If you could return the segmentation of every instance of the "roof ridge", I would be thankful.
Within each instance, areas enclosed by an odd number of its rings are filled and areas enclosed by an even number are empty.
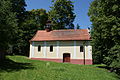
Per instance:
[[[77,31],[84,30],[88,30],[86,29],[60,29],[58,30],[51,30],[54,31]],[[46,31],[44,30],[37,30],[40,31]]]
[[[61,29],[59,30],[52,30],[55,31],[71,31],[82,30],[88,30],[86,29]]]

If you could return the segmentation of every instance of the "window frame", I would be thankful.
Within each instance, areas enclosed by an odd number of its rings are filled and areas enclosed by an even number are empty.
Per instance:
[[[53,52],[53,45],[50,45],[50,52]]]
[[[38,52],[41,52],[41,45],[39,45],[38,48]]]
[[[81,45],[80,48],[80,52],[84,52],[84,46]]]

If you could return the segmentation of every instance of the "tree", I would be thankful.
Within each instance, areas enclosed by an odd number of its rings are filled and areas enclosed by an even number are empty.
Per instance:
[[[24,23],[25,17],[25,15],[26,11],[25,6],[27,6],[25,2],[25,0],[7,0],[10,1],[12,4],[11,8],[12,7],[11,11],[16,13],[16,17],[18,20],[18,27],[20,27],[20,25],[23,21]]]
[[[21,25],[21,26],[18,37],[17,42],[16,46],[17,45],[16,49],[14,53],[16,54],[27,55],[28,57],[29,49],[29,43],[30,45],[29,41],[35,34],[37,30],[44,30],[44,25],[45,27],[48,17],[48,16],[45,9],[35,9],[37,10],[34,9],[30,11],[26,11],[26,15],[24,16],[26,16],[24,21]]]
[[[51,8],[51,9],[48,14],[49,15],[49,19],[51,20],[53,25],[53,29],[61,29],[70,28],[74,28],[73,22],[75,18],[75,15],[73,11],[74,9],[73,2],[69,0],[52,0],[53,4],[53,6],[49,8]]]
[[[11,11],[12,7],[12,3],[8,0],[1,0],[0,3],[0,17],[1,15],[0,20],[0,44],[1,48],[0,46],[0,52],[3,53],[7,52],[7,51],[9,47],[9,45],[13,44],[12,43],[12,40],[15,35],[16,37],[15,33],[16,35],[16,30],[19,28],[16,27],[17,25],[16,13]]]
[[[77,25],[77,29],[80,29],[80,25],[78,23]]]
[[[29,14],[28,19],[29,17],[30,18],[35,21],[36,27],[37,25],[39,30],[44,30],[44,26],[45,26],[48,19],[48,14],[47,14],[45,9],[35,9],[37,10],[34,9],[30,11],[28,11]],[[29,19],[29,20],[30,20],[30,19]]]
[[[120,67],[120,52],[118,48],[119,48],[120,44],[120,17],[119,12],[120,14],[120,9],[119,0],[94,0],[91,4],[91,6],[90,6],[88,15],[90,16],[90,20],[92,21],[93,28],[92,26],[92,38],[93,52],[94,54],[93,55],[95,62],[104,63],[108,65],[106,66],[115,67],[113,68],[118,67],[116,68]]]
[[[20,34],[21,36],[22,29],[21,31],[22,25],[22,24],[24,21],[26,17],[25,15],[26,13],[25,7],[26,5],[25,0],[7,0],[11,2],[11,10],[13,13],[17,13],[16,14],[15,18],[17,19],[17,24],[19,25],[15,26],[19,29],[16,30],[16,34],[17,36],[14,36],[11,41],[12,41],[13,52],[16,53],[14,52],[18,52],[19,47],[18,43],[20,42],[18,41],[20,37],[19,36]]]

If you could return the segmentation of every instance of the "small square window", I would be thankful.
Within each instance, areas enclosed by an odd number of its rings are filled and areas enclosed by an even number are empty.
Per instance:
[[[39,44],[38,48],[38,52],[42,51],[41,50],[41,46]]]
[[[50,52],[53,52],[53,46],[51,44],[50,48]]]
[[[83,52],[84,48],[83,46],[80,46],[80,52]]]

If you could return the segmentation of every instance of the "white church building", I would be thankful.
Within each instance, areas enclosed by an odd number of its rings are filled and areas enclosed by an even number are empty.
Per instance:
[[[84,65],[88,64],[88,65],[92,64],[92,46],[90,44],[91,39],[90,37],[89,30],[87,29],[79,29],[73,30],[75,29],[58,30],[53,30],[47,29],[45,30],[38,30],[34,37],[30,40],[30,51],[29,58],[36,60],[51,61],[65,63],[65,62],[75,64],[84,64]]]

